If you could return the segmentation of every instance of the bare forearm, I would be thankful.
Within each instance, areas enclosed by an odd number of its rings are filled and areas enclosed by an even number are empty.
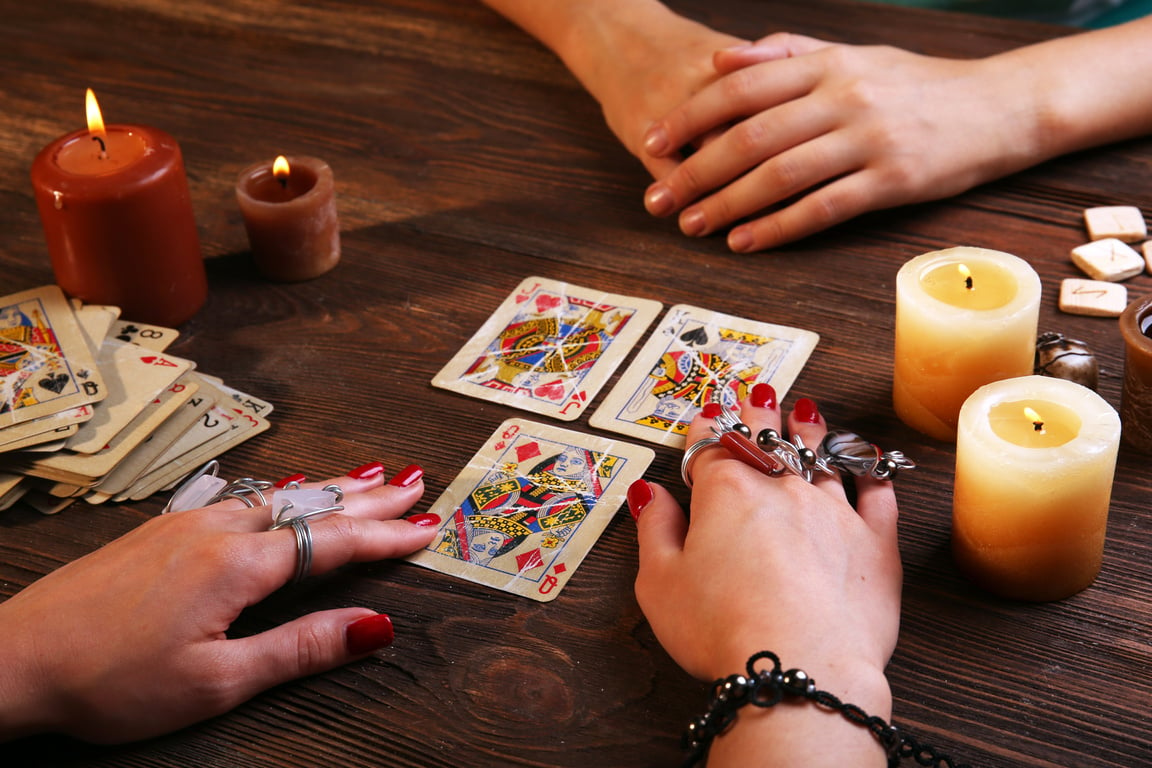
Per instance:
[[[555,53],[590,92],[596,97],[599,72],[635,39],[656,24],[676,16],[658,0],[481,0],[487,5],[523,29]]]
[[[1083,33],[1018,49],[993,58],[996,63],[1026,79],[1026,87],[1035,106],[1034,162],[1091,147],[1152,133],[1152,83],[1146,74],[1152,70],[1152,47],[1146,42],[1152,31],[1152,16],[1120,26]]]

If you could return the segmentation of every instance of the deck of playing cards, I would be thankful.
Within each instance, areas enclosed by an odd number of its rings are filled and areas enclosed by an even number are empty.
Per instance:
[[[197,372],[193,362],[164,352],[179,334],[171,329],[119,320],[119,308],[69,302],[56,285],[0,297],[0,510],[21,498],[41,511],[54,512],[81,496],[92,503],[141,498],[169,488],[202,463],[267,428],[271,404],[225,387],[221,381]]]

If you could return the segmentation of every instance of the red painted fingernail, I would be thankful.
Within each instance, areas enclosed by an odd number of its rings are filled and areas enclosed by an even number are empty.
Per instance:
[[[278,481],[273,486],[280,489],[286,488],[290,483],[302,483],[306,481],[306,476],[301,473],[295,473],[284,478]]]
[[[441,521],[440,517],[433,513],[424,513],[415,515],[405,518],[408,522],[418,526],[425,527],[437,526]]]
[[[774,387],[768,383],[762,382],[756,384],[752,389],[750,395],[750,401],[753,407],[775,409],[777,406],[777,396]]]
[[[713,402],[708,402],[703,406],[702,411],[703,416],[707,418],[715,418],[723,412],[723,408],[719,403]]]
[[[650,485],[644,479],[640,479],[633,482],[627,490],[626,497],[630,512],[634,520],[637,520],[642,511],[654,500],[654,493]]]
[[[352,470],[348,474],[348,476],[357,479],[368,479],[384,473],[384,466],[381,462],[375,461],[363,465]]]
[[[389,485],[400,487],[409,487],[423,476],[423,471],[420,466],[413,464],[406,467],[391,478],[388,482]]]
[[[360,619],[346,626],[346,646],[349,653],[355,655],[362,655],[390,645],[394,638],[394,629],[390,617],[386,614],[378,614]]]
[[[812,400],[808,398],[801,398],[795,402],[793,410],[794,415],[798,421],[814,424],[820,424],[820,414],[816,403]]]

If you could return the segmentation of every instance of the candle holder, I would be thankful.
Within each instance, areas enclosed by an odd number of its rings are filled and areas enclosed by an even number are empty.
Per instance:
[[[1148,296],[1130,303],[1120,317],[1119,325],[1125,344],[1125,369],[1121,405],[1122,439],[1125,444],[1144,452],[1152,452],[1152,335],[1152,296]]]

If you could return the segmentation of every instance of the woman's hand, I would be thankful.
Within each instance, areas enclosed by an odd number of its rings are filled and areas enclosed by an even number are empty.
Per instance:
[[[391,642],[392,628],[388,616],[361,607],[312,613],[248,638],[227,639],[227,630],[240,613],[292,580],[297,566],[297,541],[291,527],[268,531],[273,515],[269,506],[247,507],[237,499],[227,499],[206,508],[166,514],[149,521],[106,546],[40,579],[0,606],[0,740],[38,732],[61,732],[94,742],[119,742],[154,736],[227,711],[269,687],[347,663]],[[346,563],[404,556],[429,544],[436,533],[430,516],[397,519],[422,496],[421,468],[412,465],[385,483],[384,467],[375,461],[332,481],[342,487],[344,511],[309,520],[313,541],[312,575],[328,572]]]
[[[733,126],[649,187],[644,200],[649,212],[663,217],[678,212],[681,230],[692,236],[706,235],[752,216],[729,232],[728,247],[737,252],[760,250],[795,240],[872,210],[950,196],[1042,160],[1041,121],[1030,70],[997,57],[980,60],[954,60],[923,56],[892,47],[835,44],[781,32],[749,46],[724,49],[715,54],[715,67],[723,76],[655,123],[645,138],[646,151],[653,159],[676,159],[680,148],[729,125]]]
[[[817,474],[812,484],[797,475],[767,476],[747,465],[721,446],[700,450],[691,466],[693,483],[690,521],[665,488],[640,480],[629,489],[629,506],[636,520],[641,555],[635,593],[662,647],[690,674],[708,681],[744,672],[748,658],[763,649],[777,653],[785,669],[800,668],[808,672],[821,688],[886,720],[891,714],[891,695],[884,673],[898,636],[902,571],[897,539],[897,508],[891,482],[857,479],[858,513],[848,502],[840,478]],[[731,765],[884,766],[884,752],[867,730],[809,706],[779,706],[768,709],[750,706],[740,709],[739,721],[714,742],[708,764],[714,768]],[[755,435],[764,428],[782,428],[775,393],[768,384],[758,384],[740,408],[739,418]],[[817,446],[828,429],[813,401],[800,399],[788,420],[788,432],[810,446]],[[687,445],[711,434],[712,418],[696,417],[687,436]]]
[[[898,632],[902,571],[897,542],[897,509],[891,482],[858,479],[859,513],[850,506],[839,478],[818,474],[812,484],[790,473],[776,478],[759,473],[719,446],[700,451],[691,465],[693,485],[690,521],[665,489],[642,480],[630,490],[629,503],[636,517],[641,558],[635,593],[664,649],[690,674],[706,681],[742,671],[749,656],[761,650],[774,650],[787,665],[803,667],[817,679],[844,684],[881,673],[895,647]],[[760,383],[740,408],[740,419],[754,434],[767,427],[781,430],[781,416],[770,385]],[[818,446],[827,428],[814,403],[801,398],[789,418],[788,432],[810,446]],[[686,436],[689,445],[710,434],[711,420],[698,415]]]

